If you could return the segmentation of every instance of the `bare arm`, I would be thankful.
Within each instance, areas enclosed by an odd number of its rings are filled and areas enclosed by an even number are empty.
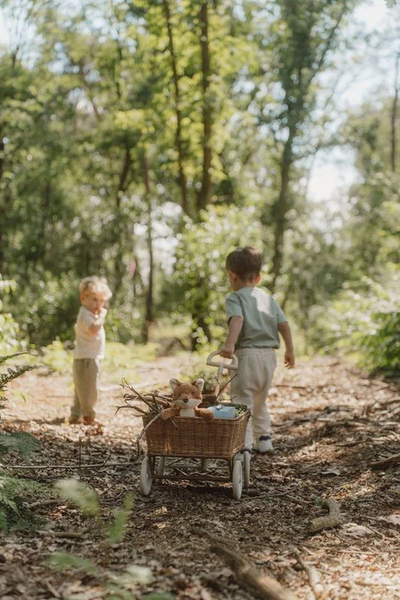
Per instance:
[[[224,345],[220,351],[221,356],[228,358],[232,357],[234,353],[235,345],[238,339],[240,333],[243,326],[243,317],[237,316],[233,316],[229,321],[229,330],[227,338]]]
[[[88,330],[91,335],[96,335],[104,324],[106,315],[107,314],[107,310],[103,308],[100,313],[96,318],[94,323],[93,323],[89,326]]]
[[[278,324],[278,330],[284,341],[286,350],[285,351],[284,362],[285,360],[285,365],[288,369],[295,367],[295,359],[293,343],[290,327],[287,321]]]

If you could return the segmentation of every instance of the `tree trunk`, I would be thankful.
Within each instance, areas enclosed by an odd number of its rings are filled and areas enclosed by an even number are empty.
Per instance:
[[[113,242],[117,247],[116,255],[114,261],[114,284],[113,295],[115,299],[118,294],[121,287],[124,273],[123,256],[123,233],[121,209],[121,199],[122,195],[127,189],[129,185],[129,173],[132,165],[132,161],[130,152],[131,150],[130,145],[126,141],[124,155],[115,198],[115,210],[116,222],[114,223],[113,236]]]
[[[154,262],[153,243],[152,220],[152,208],[151,185],[151,181],[147,156],[144,152],[143,159],[143,173],[145,188],[145,196],[148,208],[147,241],[149,261],[149,272],[145,303],[145,317],[142,329],[142,339],[144,344],[148,344],[150,327],[154,320],[153,302],[154,292]]]
[[[283,151],[280,169],[281,177],[281,182],[279,195],[273,207],[272,214],[274,225],[274,247],[271,274],[273,275],[271,286],[272,293],[275,288],[277,280],[281,273],[282,267],[284,248],[284,236],[286,225],[286,215],[288,210],[289,200],[289,194],[290,172],[293,162],[293,150],[294,128],[291,128]]]
[[[1,193],[0,198],[0,275],[5,273],[5,254],[4,250],[7,244],[6,237],[6,209],[4,200]],[[4,169],[4,164],[5,160],[4,156],[5,146],[3,139],[2,133],[0,131],[0,185],[3,177]]]
[[[396,158],[397,151],[396,147],[397,137],[397,112],[399,89],[398,83],[399,67],[400,57],[400,53],[398,53],[396,58],[395,73],[395,77],[394,96],[392,108],[391,119],[391,168],[393,173],[397,172],[396,171]]]
[[[177,66],[177,59],[175,51],[173,32],[171,18],[169,0],[163,0],[163,4],[168,34],[168,43],[173,77],[175,110],[176,118],[176,127],[175,140],[178,157],[178,179],[181,196],[181,205],[185,214],[190,215],[188,199],[187,181],[184,164],[185,162],[183,141],[182,134],[182,122],[181,99]]]
[[[212,154],[211,147],[212,125],[212,109],[209,95],[211,68],[208,25],[208,2],[203,1],[200,8],[199,14],[202,75],[203,105],[203,155],[202,178],[201,187],[197,195],[197,216],[200,210],[205,209],[211,200],[212,183],[211,178],[211,164]]]
[[[206,338],[209,343],[212,341],[212,337],[211,332],[209,325],[206,321],[204,315],[193,314],[192,316],[193,320],[191,340],[191,348],[192,352],[196,351],[199,348],[200,344],[197,337],[194,336],[198,328],[201,328]]]

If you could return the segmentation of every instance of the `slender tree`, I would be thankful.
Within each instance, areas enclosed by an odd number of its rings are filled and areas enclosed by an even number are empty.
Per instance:
[[[201,2],[199,13],[201,60],[201,69],[203,104],[202,110],[203,126],[203,139],[202,143],[203,149],[203,156],[201,186],[197,195],[197,215],[201,209],[205,209],[211,200],[212,188],[211,168],[212,156],[211,140],[212,136],[212,108],[210,94],[211,60],[209,33],[209,0]]]

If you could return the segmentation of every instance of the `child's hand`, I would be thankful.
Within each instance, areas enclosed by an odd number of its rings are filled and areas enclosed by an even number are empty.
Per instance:
[[[223,357],[228,358],[232,358],[234,354],[234,348],[235,350],[234,344],[225,344],[221,349],[220,351],[220,355]]]
[[[287,369],[288,368],[289,369],[294,368],[295,364],[295,356],[293,351],[289,351],[287,349],[284,356],[284,363]]]

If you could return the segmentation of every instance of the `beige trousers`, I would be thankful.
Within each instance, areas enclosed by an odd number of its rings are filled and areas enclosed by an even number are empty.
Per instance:
[[[277,362],[275,349],[271,348],[243,348],[235,352],[239,362],[238,367],[237,376],[231,381],[231,394],[233,402],[245,404],[250,409],[252,416],[249,421],[246,433],[245,446],[252,449],[253,441],[257,442],[260,436],[267,435],[271,435],[271,420],[267,405],[267,397]]]
[[[75,388],[74,397],[74,402],[71,408],[71,417],[75,418],[84,417],[95,417],[94,407],[98,399],[98,382],[100,371],[100,359],[75,359],[73,363],[73,379]]]

